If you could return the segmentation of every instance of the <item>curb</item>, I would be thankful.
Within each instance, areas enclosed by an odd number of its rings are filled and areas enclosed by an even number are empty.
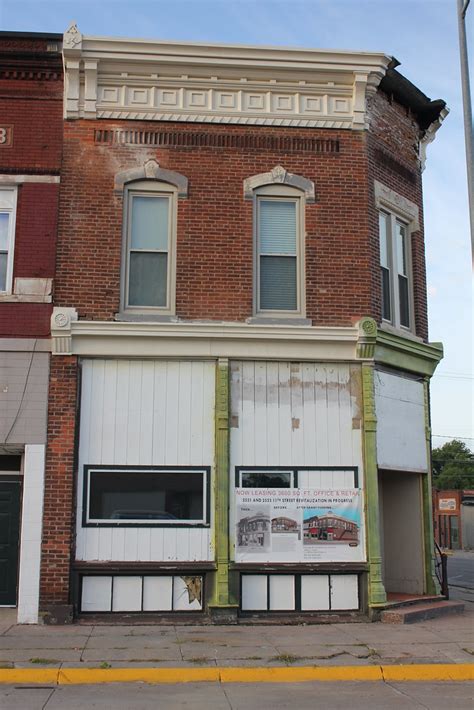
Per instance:
[[[24,683],[62,685],[144,682],[154,684],[171,684],[201,682],[242,683],[274,683],[323,681],[459,681],[474,681],[474,664],[469,664],[428,664],[369,666],[297,667],[268,668],[228,667],[170,668],[123,668],[111,669],[89,668],[43,669],[0,669],[0,684],[20,684]]]

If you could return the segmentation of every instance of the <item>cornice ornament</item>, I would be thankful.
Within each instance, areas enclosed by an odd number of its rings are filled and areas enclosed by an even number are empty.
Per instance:
[[[277,165],[271,171],[255,175],[245,179],[243,185],[244,199],[253,199],[255,189],[272,184],[285,184],[304,192],[307,203],[315,203],[315,189],[314,182],[305,177],[289,173],[282,165]]]
[[[410,223],[410,230],[413,232],[419,231],[420,227],[419,218],[419,209],[417,205],[377,180],[374,180],[374,188],[375,204],[377,208],[384,208],[395,213],[403,219]]]
[[[438,119],[432,123],[430,125],[426,130],[419,144],[419,158],[422,172],[424,170],[427,157],[427,148],[430,143],[434,141],[436,133],[449,112],[449,108],[445,107],[441,112]]]
[[[377,325],[375,320],[369,317],[363,317],[358,323],[359,335],[357,345],[357,357],[363,359],[373,359],[375,352],[375,348],[377,337]]]
[[[141,180],[154,180],[168,183],[176,187],[178,191],[178,197],[185,198],[188,196],[188,178],[180,173],[162,168],[155,159],[150,159],[144,162],[143,167],[135,168],[120,172],[115,175],[114,186],[114,190],[116,194],[121,194],[125,185],[130,182]]]
[[[78,315],[75,308],[67,307],[54,307],[51,319],[52,355],[67,355],[72,354],[72,324],[78,320]]]
[[[82,39],[83,37],[77,26],[77,22],[73,20],[64,34],[63,39],[63,48],[68,49],[73,49],[80,50],[82,46]]]

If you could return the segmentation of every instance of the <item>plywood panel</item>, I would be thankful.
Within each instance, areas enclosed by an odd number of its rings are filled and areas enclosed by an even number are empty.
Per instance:
[[[375,371],[375,395],[377,422],[377,456],[379,468],[423,472],[427,471],[428,464],[426,443],[424,393],[423,383],[412,379],[383,372]]]
[[[97,577],[93,576],[84,576],[82,582],[82,598],[81,609],[85,612],[106,612],[111,611],[112,585],[112,576]]]
[[[261,610],[267,610],[267,577],[264,575],[242,575],[242,593],[241,606],[242,610],[256,611]]]
[[[168,576],[158,577],[144,577],[143,584],[143,611],[172,611],[173,587],[173,577]]]
[[[269,586],[270,602],[269,606],[270,610],[295,610],[295,579],[294,575],[269,575]]]
[[[301,609],[305,611],[310,611],[329,610],[330,606],[329,579],[329,575],[301,575]]]
[[[331,575],[330,581],[331,585],[331,610],[357,610],[359,607],[358,584],[358,575]]]
[[[142,602],[142,578],[139,576],[115,576],[113,587],[112,611],[117,612],[123,612],[140,611]]]
[[[212,559],[211,530],[207,528],[107,528],[82,528],[82,474],[84,465],[149,465],[214,466],[214,428],[215,364],[210,362],[131,360],[85,360],[83,362],[79,456],[76,558],[85,560],[146,561],[195,561]]]

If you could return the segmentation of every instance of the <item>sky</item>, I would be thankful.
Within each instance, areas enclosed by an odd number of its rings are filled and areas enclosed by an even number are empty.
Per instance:
[[[275,0],[0,0],[0,30],[63,33],[72,20],[76,20],[81,32],[86,35],[321,48],[385,52],[402,62],[398,70],[432,99],[445,99],[451,111],[428,149],[428,158],[423,176],[425,233],[429,308],[430,342],[443,342],[445,355],[432,380],[431,391],[433,446],[439,446],[453,438],[462,438],[474,451],[472,300],[470,239],[457,20],[456,0]],[[474,8],[471,0],[469,36],[474,38]],[[474,50],[472,46],[470,62],[474,65]]]

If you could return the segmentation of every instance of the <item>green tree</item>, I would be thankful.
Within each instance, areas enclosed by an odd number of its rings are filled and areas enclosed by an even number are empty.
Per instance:
[[[440,447],[433,449],[432,453],[433,483],[434,487],[442,490],[453,489],[461,489],[474,487],[474,453],[461,441],[454,439]]]

